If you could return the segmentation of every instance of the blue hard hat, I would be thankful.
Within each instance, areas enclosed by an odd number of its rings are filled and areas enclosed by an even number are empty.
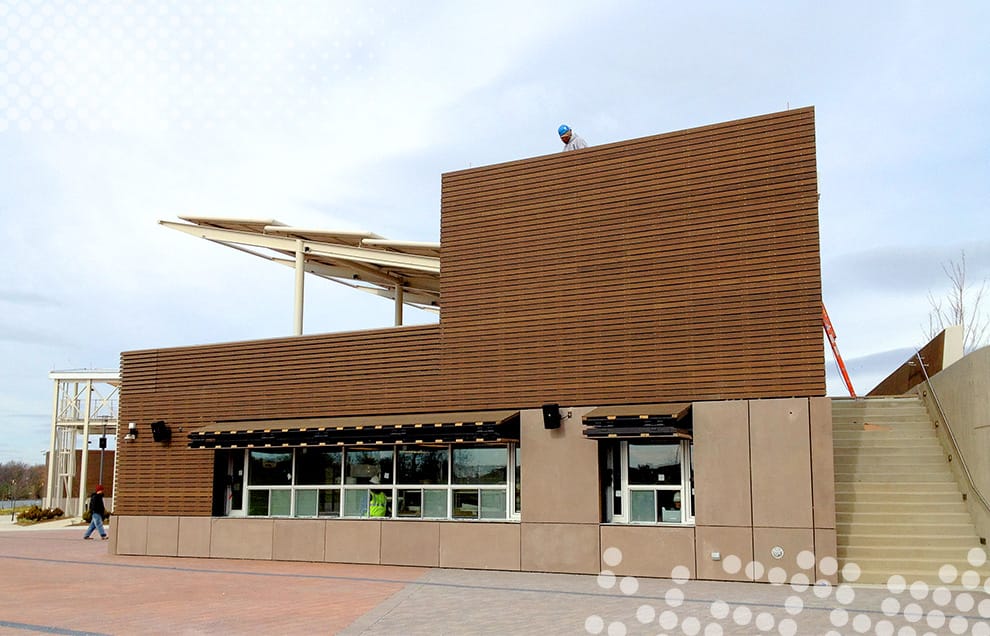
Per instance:
[[[571,131],[570,127],[564,124],[562,124],[558,129],[558,135],[561,136]]]

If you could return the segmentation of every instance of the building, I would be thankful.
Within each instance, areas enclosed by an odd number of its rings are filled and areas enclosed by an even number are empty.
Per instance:
[[[835,516],[830,403],[825,394],[814,109],[800,109],[442,175],[439,324],[128,352],[121,357],[120,422],[133,423],[133,435],[118,446],[113,550],[119,554],[301,560],[580,573],[609,569],[617,574],[726,580],[767,580],[770,568],[835,581]],[[412,275],[381,265],[394,276],[398,304]],[[307,236],[297,235],[297,264],[307,258]],[[291,227],[247,229],[293,237]]]

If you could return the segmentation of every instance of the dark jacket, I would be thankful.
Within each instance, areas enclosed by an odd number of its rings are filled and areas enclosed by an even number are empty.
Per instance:
[[[93,513],[98,514],[102,517],[106,517],[106,512],[104,504],[103,493],[99,492],[94,492],[91,496],[89,503],[89,510]]]

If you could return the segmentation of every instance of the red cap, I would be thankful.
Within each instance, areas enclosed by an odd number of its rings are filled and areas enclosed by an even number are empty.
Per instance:
[[[104,489],[102,485],[97,485],[95,491],[99,493],[103,492]]]

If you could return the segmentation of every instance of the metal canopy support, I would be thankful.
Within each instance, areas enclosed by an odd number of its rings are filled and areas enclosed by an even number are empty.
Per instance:
[[[294,334],[298,336],[302,335],[303,329],[304,291],[305,259],[304,244],[301,239],[296,239],[295,266],[295,282],[294,305]]]
[[[395,287],[394,297],[395,299],[395,317],[394,326],[401,326],[403,322],[403,288],[402,283],[397,281]]]
[[[184,223],[160,221],[163,226],[294,268],[295,272],[295,288],[293,333],[300,336],[303,332],[304,274],[310,273],[343,285],[394,300],[395,326],[403,325],[403,304],[409,304],[422,310],[438,312],[440,307],[440,243],[433,243],[389,240],[368,232],[318,230],[293,227],[271,220],[188,217],[180,217]]]

